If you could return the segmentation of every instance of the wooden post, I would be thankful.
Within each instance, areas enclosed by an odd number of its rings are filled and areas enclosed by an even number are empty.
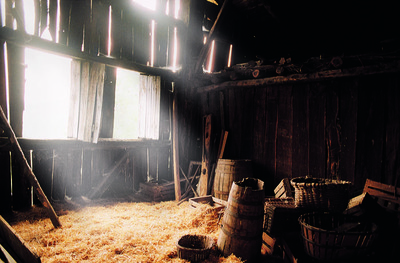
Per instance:
[[[173,142],[172,140],[173,164],[174,177],[175,187],[175,201],[179,201],[181,197],[180,181],[179,164],[179,142],[178,140],[179,136],[178,131],[178,112],[177,97],[177,93],[176,89],[174,90],[173,99],[172,111],[173,115],[173,132],[172,136]]]
[[[199,183],[199,194],[200,196],[204,196],[208,194],[208,184],[209,178],[211,171],[211,162],[210,158],[211,150],[211,124],[212,118],[210,113],[209,115],[208,115],[204,117],[203,128],[203,135],[202,158],[202,162],[201,173]]]
[[[36,194],[37,194],[38,198],[45,208],[47,208],[49,215],[54,227],[60,227],[61,225],[60,221],[53,208],[43,191],[38,181],[26,159],[12,128],[9,123],[7,119],[1,106],[0,107],[1,118],[4,124],[5,131],[9,133],[9,137],[11,144],[16,148],[13,152],[17,161],[23,165],[24,172],[27,176],[30,183],[33,187]]]

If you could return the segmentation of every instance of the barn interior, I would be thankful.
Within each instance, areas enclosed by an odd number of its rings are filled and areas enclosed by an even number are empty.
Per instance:
[[[139,259],[131,256],[140,252],[112,247],[110,262],[186,262],[175,240],[186,232],[211,236],[213,243],[210,256],[203,262],[243,262],[257,253],[256,262],[355,262],[355,258],[364,262],[392,261],[398,258],[398,241],[392,241],[399,232],[400,124],[400,93],[399,84],[400,58],[397,9],[393,1],[366,2],[362,1],[225,0],[1,0],[0,101],[1,109],[0,166],[1,260],[5,262],[48,262],[99,261],[102,254],[62,250],[61,234],[72,236],[67,230],[84,218],[76,210],[100,216],[94,220],[125,225],[123,231],[112,235],[123,236],[124,231],[140,232],[149,225],[153,215],[141,217],[132,211],[147,209],[164,217],[154,217],[152,227],[162,220],[167,227],[148,232],[171,231],[156,243],[157,235],[128,242],[137,243],[148,241],[144,246],[156,250],[164,243],[170,245],[154,257],[147,249]],[[221,249],[221,221],[227,226],[234,199],[229,196],[233,187],[238,193],[235,176],[259,180],[262,184],[259,198],[263,199],[262,216],[246,228],[244,242],[225,235],[223,241],[242,246],[257,240],[256,252],[249,254]],[[314,188],[333,184],[333,189],[347,194],[339,213],[330,198],[324,207],[310,207],[308,197],[318,191]],[[357,238],[356,248],[351,244],[330,245],[326,233]],[[317,221],[336,221],[329,216],[351,216],[360,221],[341,221],[333,226],[311,227]],[[31,248],[39,237],[60,232],[37,248]],[[245,236],[259,223],[263,226],[256,238]],[[117,206],[125,211],[121,218],[112,215]],[[148,223],[131,230],[126,226],[142,223]],[[341,194],[318,189],[335,197]],[[227,173],[231,179],[226,183],[223,178]],[[249,220],[249,215],[243,214],[241,220]],[[57,257],[69,253],[68,259]]]

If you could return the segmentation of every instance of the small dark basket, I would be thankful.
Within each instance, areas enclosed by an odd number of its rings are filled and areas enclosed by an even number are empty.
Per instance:
[[[210,252],[214,244],[213,239],[207,236],[199,235],[184,235],[178,240],[176,244],[177,248],[177,253],[179,258],[188,260],[192,262],[196,262],[204,260],[209,257]]]
[[[347,181],[318,178],[304,177],[299,177],[291,179],[291,183],[295,190],[295,206],[301,208],[313,210],[320,210],[340,212],[346,209],[349,199],[349,193],[351,182]]]
[[[310,256],[316,259],[329,261],[344,260],[352,259],[366,255],[369,251],[378,233],[376,224],[371,223],[359,222],[353,217],[342,214],[317,212],[300,215],[299,219],[305,252]]]

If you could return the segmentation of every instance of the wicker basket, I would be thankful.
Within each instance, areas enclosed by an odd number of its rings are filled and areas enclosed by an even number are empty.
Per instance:
[[[301,233],[303,240],[305,252],[310,256],[319,260],[333,261],[342,260],[347,260],[361,257],[367,255],[377,235],[377,225],[370,223],[357,222],[354,217],[336,213],[336,214],[325,212],[314,212],[305,214],[299,217],[299,222],[301,226]]]
[[[295,190],[295,206],[301,208],[313,210],[336,211],[343,211],[347,206],[349,198],[349,190],[352,183],[348,181],[334,180],[320,178],[302,177],[299,177],[291,179],[291,183]]]
[[[179,258],[187,260],[194,262],[202,261],[209,257],[210,252],[214,244],[213,238],[207,236],[199,235],[184,235],[178,240],[176,244],[177,248],[177,253]]]

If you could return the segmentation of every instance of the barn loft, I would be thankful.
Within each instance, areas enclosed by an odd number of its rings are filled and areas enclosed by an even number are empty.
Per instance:
[[[7,252],[16,258],[21,247],[24,256],[35,241],[53,229],[69,236],[67,228],[77,224],[82,217],[72,208],[96,207],[112,222],[146,223],[146,216],[134,215],[142,220],[133,220],[125,213],[119,217],[106,216],[112,204],[123,209],[143,210],[147,205],[151,214],[172,211],[186,221],[168,217],[169,233],[162,236],[171,245],[158,255],[132,259],[133,250],[113,247],[110,262],[162,262],[167,261],[184,262],[176,252],[175,241],[180,235],[208,219],[215,228],[202,228],[198,233],[211,235],[215,242],[220,241],[219,223],[228,224],[227,213],[232,206],[229,194],[238,177],[258,180],[262,190],[262,227],[260,234],[261,258],[267,262],[304,262],[329,260],[326,244],[310,248],[309,242],[315,245],[315,233],[308,239],[299,231],[313,220],[337,222],[324,214],[317,220],[309,213],[333,211],[331,196],[340,196],[325,189],[316,191],[314,187],[346,184],[345,206],[341,211],[373,224],[373,228],[340,220],[331,230],[350,236],[355,233],[374,233],[378,229],[377,241],[357,256],[366,261],[393,260],[399,257],[395,242],[387,242],[399,233],[400,123],[400,62],[399,37],[396,27],[400,21],[394,1],[337,1],[333,2],[281,0],[1,0],[0,62],[0,193],[1,233],[1,260],[7,262]],[[102,253],[84,254],[66,249],[56,253],[68,255],[69,260],[45,254],[63,238],[55,236],[31,255],[38,262],[97,260]],[[245,258],[220,254],[222,249],[215,244],[208,262],[240,262]],[[316,208],[303,203],[315,201],[315,197],[301,191],[332,195]],[[204,214],[204,206],[196,202],[215,202],[224,209]],[[69,208],[74,217],[63,226]],[[153,250],[158,250],[162,243],[150,242]],[[189,208],[199,212],[174,211]],[[336,262],[346,262],[347,258],[336,258]],[[135,206],[127,209],[125,201]],[[15,236],[11,241],[3,236]],[[186,228],[172,226],[173,222]],[[226,181],[225,174],[233,177]],[[271,224],[274,217],[279,223]]]

